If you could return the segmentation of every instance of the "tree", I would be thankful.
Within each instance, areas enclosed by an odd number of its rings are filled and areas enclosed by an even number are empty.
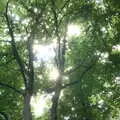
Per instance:
[[[3,68],[0,73],[2,77],[0,79],[1,93],[3,99],[5,95],[9,93],[10,97],[15,99],[11,102],[16,105],[19,100],[19,110],[14,113],[20,116],[25,120],[32,120],[32,116],[30,102],[33,95],[39,91],[37,90],[44,91],[50,93],[55,93],[52,97],[52,103],[49,116],[51,120],[64,119],[67,117],[66,119],[109,119],[111,113],[111,116],[115,116],[116,104],[119,110],[118,103],[119,98],[118,96],[118,92],[114,93],[115,91],[119,91],[119,87],[114,81],[119,75],[119,50],[116,50],[116,48],[119,44],[119,27],[118,27],[120,23],[119,18],[119,5],[112,0],[97,1],[91,0],[68,0],[64,1],[58,0],[43,0],[39,1],[35,0],[28,0],[24,2],[23,0],[15,1],[17,0],[11,0],[7,1],[3,0],[1,3],[1,7],[0,9],[1,15],[0,19],[1,25],[0,31],[1,35],[0,39],[1,47],[0,49],[1,53],[0,57],[1,59],[0,63],[0,67]],[[41,62],[41,66],[34,66],[34,62],[36,62],[35,54],[33,48],[36,41],[41,44],[46,44],[53,43],[55,39],[57,43],[55,50],[55,57],[52,62],[59,72],[59,76],[56,80],[56,82],[49,81],[49,71],[44,62]],[[82,34],[77,37],[68,37],[67,31],[69,24],[76,24],[82,28]],[[12,110],[6,110],[6,105],[3,105],[1,111],[5,111],[5,113],[11,113]],[[22,105],[24,113],[23,116],[20,113]],[[38,76],[42,74],[42,78],[38,82]],[[64,94],[62,98],[59,98],[62,90]],[[19,93],[19,98],[13,96]],[[5,101],[11,101],[8,96]],[[110,93],[114,94],[108,97],[108,93]],[[46,119],[47,115],[45,115],[42,119]],[[13,119],[18,119],[12,115],[12,116]],[[111,98],[114,101],[110,101]],[[64,111],[60,111],[63,109],[64,107]],[[101,104],[99,102],[102,100]],[[5,79],[5,82],[2,81]],[[100,111],[100,114],[97,112]]]

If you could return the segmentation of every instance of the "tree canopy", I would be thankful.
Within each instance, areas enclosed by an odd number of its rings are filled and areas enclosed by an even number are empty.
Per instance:
[[[5,120],[78,120],[120,120],[120,72],[119,74],[120,66],[120,4],[119,0],[25,0],[0,0],[0,73],[0,119]],[[40,115],[36,116],[34,103],[32,106],[32,100],[36,98],[36,96],[41,96],[44,95],[43,101],[45,101],[44,105],[46,109],[42,110]],[[41,101],[41,98],[36,100]],[[39,108],[41,111],[42,105]],[[45,98],[49,98],[46,101]]]

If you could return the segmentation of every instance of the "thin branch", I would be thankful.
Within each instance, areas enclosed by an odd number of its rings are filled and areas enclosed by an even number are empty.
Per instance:
[[[23,95],[23,94],[22,90],[18,90],[18,89],[5,83],[0,82],[0,86],[5,87],[11,89],[16,92],[22,95]]]
[[[67,6],[70,1],[71,0],[67,0],[60,10],[59,9],[59,14],[62,13],[63,9]],[[68,13],[64,13],[61,19],[59,20],[58,25],[59,27],[62,22],[65,16],[67,16]],[[67,10],[66,9],[66,11],[67,11]]]
[[[67,75],[72,73],[76,71],[81,67],[85,67],[88,68],[88,66],[94,59],[94,55],[93,55],[88,65],[87,65],[80,63],[75,67],[65,72],[64,75]],[[88,61],[88,59],[84,60],[87,61]],[[84,63],[86,63],[85,61]]]
[[[70,1],[71,0],[67,0],[60,10],[59,11],[60,14],[62,11]]]
[[[58,26],[60,26],[63,20],[66,15],[65,13],[59,21]]]
[[[57,64],[58,62],[58,67],[60,74],[61,72],[61,46],[60,42],[61,40],[59,34],[59,30],[58,21],[58,17],[55,6],[55,1],[53,0],[51,0],[52,6],[51,8],[54,16],[54,18],[55,24],[54,22],[55,26],[55,31],[57,38],[58,47],[58,51],[57,62],[58,60]]]
[[[65,30],[64,37],[62,43],[63,44],[61,50],[62,51],[61,56],[61,69],[63,75],[64,73],[64,68],[66,60],[65,57],[66,53],[66,49],[67,39],[67,31],[66,33],[67,29],[68,21],[69,20],[66,20],[65,24],[66,22],[65,26]]]
[[[95,61],[95,63],[87,67],[82,73],[79,79],[80,80],[76,80],[74,81],[69,83],[62,86],[61,89],[64,89],[65,88],[76,84],[79,83],[86,73],[90,71],[90,69],[92,69],[96,63]]]
[[[50,34],[48,30],[47,29],[45,24],[43,24],[43,27],[47,35],[50,36]]]
[[[80,63],[80,64],[75,67],[76,68],[70,69],[70,70],[65,72],[64,75],[67,75],[72,73],[76,71],[82,66],[86,67],[88,66],[85,66]]]
[[[54,8],[54,10],[58,10],[58,7],[56,5],[55,0],[51,0],[52,4],[52,5]]]
[[[54,16],[55,24],[55,28],[57,29],[55,29],[57,37],[58,35],[58,17],[55,6],[55,1],[53,0],[51,0],[52,6],[51,8]]]

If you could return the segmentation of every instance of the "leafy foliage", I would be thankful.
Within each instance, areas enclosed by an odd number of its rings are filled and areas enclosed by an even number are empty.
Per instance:
[[[52,67],[58,68],[56,60],[59,55],[57,54],[59,44],[63,47],[59,49],[63,49],[64,38],[67,38],[65,54],[63,55],[65,60],[64,67],[64,71],[63,75],[60,74],[62,78],[62,82],[61,86],[65,89],[62,90],[63,94],[60,98],[58,108],[58,116],[59,120],[98,120],[119,119],[120,103],[119,105],[120,95],[120,86],[119,82],[120,74],[119,75],[120,63],[119,61],[120,57],[120,31],[120,7],[119,0],[59,0],[25,0],[27,1],[19,0],[10,0],[8,8],[8,17],[12,27],[14,35],[15,43],[16,48],[18,52],[22,62],[29,74],[30,69],[29,67],[29,51],[28,42],[32,35],[33,43],[32,42],[34,55],[33,60],[34,64],[37,63],[37,66],[34,65],[34,76],[35,80],[34,85],[33,95],[40,93],[48,92],[49,93],[53,92],[57,89],[55,85],[59,82],[57,81],[51,81],[49,77],[51,71],[50,67],[50,63]],[[24,93],[25,87],[24,82],[20,68],[13,54],[11,42],[10,32],[7,27],[7,22],[5,18],[7,2],[6,0],[1,0],[0,3],[0,49],[0,111],[6,113],[12,119],[16,120],[23,119],[23,108],[24,104],[22,95],[18,94],[19,91]],[[56,42],[55,54],[55,58],[46,62],[47,61],[37,61],[35,57],[34,48],[34,44],[43,45],[54,44],[52,43]],[[66,36],[67,32],[67,27],[72,24],[80,26],[81,30],[81,34],[78,36],[71,36],[73,37]],[[50,115],[47,110],[45,114],[39,118],[32,118],[38,120],[49,120]],[[73,68],[77,68],[73,72],[69,74],[64,74]],[[75,84],[68,85],[70,83],[75,83]],[[86,70],[91,65],[90,69]],[[67,88],[64,86],[68,84]],[[59,42],[58,38],[62,41]],[[62,52],[59,54],[63,54],[63,50]]]

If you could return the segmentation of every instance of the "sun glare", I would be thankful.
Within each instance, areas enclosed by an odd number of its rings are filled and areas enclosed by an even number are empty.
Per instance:
[[[47,61],[48,61],[55,56],[55,52],[54,51],[55,45],[54,44],[46,45],[41,45],[35,44],[34,47],[33,47],[36,58],[35,57],[36,61],[42,61],[40,60]]]
[[[50,80],[55,80],[59,77],[59,73],[57,69],[53,68],[50,73],[49,76]]]
[[[42,115],[43,113],[44,115],[45,110],[50,108],[49,107],[47,104],[48,100],[50,99],[48,95],[48,97],[45,97],[45,95],[38,95],[34,97],[32,97],[31,102],[32,109],[34,114],[36,118]]]
[[[81,32],[80,26],[71,24],[71,25],[68,26],[68,32],[67,30],[68,37],[75,36],[79,36]]]

